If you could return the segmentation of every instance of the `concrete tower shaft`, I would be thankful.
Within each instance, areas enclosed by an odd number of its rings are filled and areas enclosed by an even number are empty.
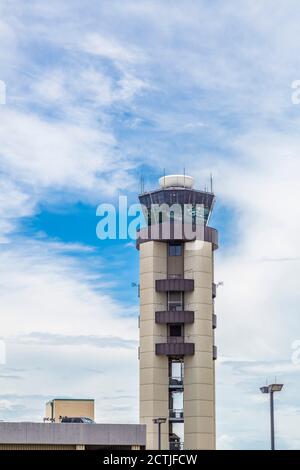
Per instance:
[[[147,449],[157,449],[158,431],[153,419],[159,417],[167,418],[167,422],[161,426],[161,441],[163,449],[215,449],[215,370],[216,348],[214,342],[214,330],[216,326],[216,317],[214,313],[214,301],[216,294],[216,287],[214,283],[214,251],[218,246],[218,235],[216,230],[207,225],[215,200],[214,194],[193,189],[193,178],[185,175],[171,175],[160,178],[160,189],[142,194],[138,197],[143,207],[147,225],[138,232],[137,246],[140,252],[140,421],[147,426]],[[170,210],[176,204],[180,210]]]

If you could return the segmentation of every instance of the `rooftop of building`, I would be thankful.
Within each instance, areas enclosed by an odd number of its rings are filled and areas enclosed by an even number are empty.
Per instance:
[[[19,422],[0,422],[0,444],[28,444],[79,445],[108,446],[119,445],[121,446],[134,445],[144,446],[146,439],[146,426],[137,424],[103,424],[43,423]]]
[[[69,398],[63,397],[65,398],[61,398],[57,397],[59,398],[54,398],[48,401],[47,403],[50,403],[56,401],[90,401],[94,402],[95,401],[94,399],[86,398]]]

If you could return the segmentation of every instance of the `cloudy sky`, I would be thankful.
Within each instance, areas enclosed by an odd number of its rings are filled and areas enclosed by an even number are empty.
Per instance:
[[[276,402],[276,425],[280,449],[300,447],[300,406],[299,239],[300,106],[292,102],[292,83],[300,78],[299,1],[259,0],[172,0],[64,0],[40,1],[2,0],[0,7],[0,70],[1,88],[0,127],[0,289],[2,354],[0,369],[0,420],[42,420],[45,401],[56,396],[96,398],[98,422],[138,422],[137,293],[130,283],[138,281],[138,254],[129,240],[101,241],[96,238],[96,207],[101,203],[116,203],[118,195],[127,195],[130,202],[136,202],[141,173],[147,189],[154,188],[165,167],[167,173],[186,172],[195,176],[198,188],[207,185],[211,171],[218,202],[211,222],[220,232],[220,248],[216,256],[216,280],[225,282],[218,290],[216,309],[218,315],[217,414],[218,447],[228,449],[269,448],[268,400],[260,394],[259,387],[275,377],[286,385]]]

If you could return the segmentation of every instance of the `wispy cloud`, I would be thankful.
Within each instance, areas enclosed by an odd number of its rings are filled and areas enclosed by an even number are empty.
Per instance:
[[[82,50],[91,54],[99,56],[113,61],[117,64],[129,63],[133,63],[141,59],[141,54],[138,50],[136,46],[131,48],[127,46],[129,45],[124,46],[113,37],[109,38],[102,35],[97,32],[94,32],[86,34],[85,38],[81,39],[78,45]]]
[[[130,349],[137,348],[137,341],[127,339],[113,336],[108,336],[82,335],[76,336],[55,334],[51,334],[43,332],[33,332],[26,335],[6,338],[6,342],[16,342],[19,344],[60,346],[69,346],[67,345],[76,346],[74,345],[81,346],[87,345],[99,348],[107,348]]]

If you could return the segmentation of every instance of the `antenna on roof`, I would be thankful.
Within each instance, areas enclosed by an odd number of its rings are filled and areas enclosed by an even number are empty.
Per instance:
[[[213,176],[211,172],[210,175],[210,192],[213,193]]]

